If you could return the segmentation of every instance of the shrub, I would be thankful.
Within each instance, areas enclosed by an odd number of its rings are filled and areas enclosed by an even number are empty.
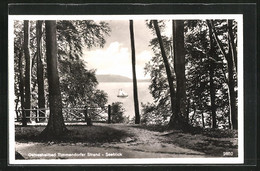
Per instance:
[[[147,125],[164,125],[168,123],[169,122],[170,112],[166,109],[168,108],[161,108],[160,106],[156,106],[156,105],[152,103],[148,103],[146,104],[142,104],[142,108],[141,123]]]
[[[123,115],[125,111],[125,110],[122,105],[124,104],[121,102],[114,102],[113,104],[112,102],[111,109],[111,123],[122,123],[126,121],[127,119],[127,117],[123,116]]]

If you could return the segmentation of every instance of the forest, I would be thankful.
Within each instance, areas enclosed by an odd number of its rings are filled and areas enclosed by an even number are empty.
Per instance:
[[[150,40],[150,47],[153,51],[153,55],[150,61],[146,63],[145,70],[146,74],[151,76],[149,90],[153,98],[153,102],[141,104],[142,110],[140,111],[137,92],[138,86],[135,67],[136,60],[135,49],[136,44],[133,26],[135,21],[129,20],[129,36],[131,43],[133,86],[135,113],[132,124],[150,126],[157,125],[164,126],[168,129],[185,130],[191,130],[196,128],[223,129],[238,130],[237,87],[237,22],[232,19],[225,20],[215,19],[216,20],[172,20],[172,36],[168,37],[162,34],[166,26],[166,20],[146,20],[145,24],[151,30],[154,38]],[[16,20],[14,24],[14,48],[15,112],[16,117],[22,122],[22,126],[27,126],[33,113],[31,109],[43,109],[39,114],[37,122],[48,122],[46,126],[39,136],[51,138],[69,133],[64,120],[63,108],[91,106],[104,109],[107,104],[107,93],[97,88],[98,83],[94,69],[89,69],[82,57],[84,47],[90,48],[103,48],[106,42],[105,36],[109,36],[111,29],[108,23],[104,21],[82,20],[36,20],[26,20],[22,21]],[[112,107],[112,123],[123,122],[127,120],[123,115],[123,106],[116,101]],[[44,110],[49,108],[49,114]],[[88,117],[93,120],[92,116]]]
[[[237,129],[237,49],[237,23],[233,20],[190,20],[186,21],[172,21],[173,29],[172,27],[173,37],[165,37],[160,35],[160,29],[163,29],[163,22],[159,24],[155,21],[149,23],[149,27],[155,30],[156,34],[154,39],[150,41],[150,45],[154,52],[153,58],[146,66],[146,72],[151,75],[151,80],[150,91],[154,99],[154,103],[150,104],[144,104],[144,122],[149,122],[152,118],[156,118],[154,122],[162,124],[168,121],[170,126],[183,126],[187,125],[214,128],[220,128]],[[170,121],[166,119],[170,117]]]

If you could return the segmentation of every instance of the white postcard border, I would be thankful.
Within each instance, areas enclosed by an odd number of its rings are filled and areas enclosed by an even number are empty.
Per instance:
[[[10,165],[85,165],[117,164],[189,164],[244,164],[244,82],[243,50],[243,14],[204,14],[200,15],[194,14],[184,14],[182,15],[9,15],[8,18],[8,143],[8,161]],[[238,23],[237,28],[238,44],[237,42],[238,65],[237,73],[238,71],[238,157],[206,158],[158,158],[118,159],[77,159],[55,160],[57,159],[49,160],[40,159],[30,160],[15,160],[15,130],[13,112],[15,107],[14,102],[14,53],[14,20],[84,20],[127,20],[131,19],[135,20],[154,19],[177,19],[190,20],[194,19],[198,20],[209,19],[235,19]]]

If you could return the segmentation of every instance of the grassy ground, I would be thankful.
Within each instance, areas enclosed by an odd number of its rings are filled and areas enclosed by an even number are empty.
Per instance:
[[[238,146],[237,137],[238,139],[237,131],[235,130],[223,129],[208,129],[194,128],[194,130],[190,130],[185,132],[177,130],[169,131],[167,131],[169,132],[162,135],[166,137],[167,137],[166,143],[171,143],[177,145],[181,147],[187,148],[199,151],[205,153],[206,155],[213,156],[217,156],[222,157],[224,152],[231,152],[234,154],[228,157],[233,157],[238,156],[238,149],[237,151]],[[145,129],[157,132],[164,132],[168,128],[164,126],[139,126],[139,128]]]
[[[79,142],[94,143],[118,142],[123,138],[126,137],[130,137],[134,135],[128,134],[126,132],[109,127],[105,126],[101,126],[97,125],[93,126],[79,125],[75,125],[77,126],[67,126],[68,132],[65,136],[58,137],[52,141],[56,143],[64,142],[75,143]],[[16,126],[15,139],[16,141],[21,142],[25,142],[29,141],[36,142],[47,142],[50,140],[47,140],[43,137],[39,137],[40,133],[42,132],[45,127],[41,126],[28,126],[26,127]]]
[[[119,152],[123,154],[123,157],[129,158],[144,157],[199,157],[235,157],[238,155],[237,150],[237,132],[230,130],[195,129],[191,131],[187,132],[176,130],[167,130],[167,128],[162,126],[153,126],[113,124],[99,124],[92,126],[81,125],[73,126],[67,126],[69,132],[63,136],[51,141],[44,139],[44,137],[39,137],[39,135],[44,128],[44,126],[30,126],[26,127],[16,126],[15,130],[16,150],[26,157],[29,153],[38,151],[38,153],[47,152],[60,152],[65,151],[70,153],[89,150],[90,151],[105,154],[105,152]],[[224,156],[225,152],[232,153],[232,155]]]

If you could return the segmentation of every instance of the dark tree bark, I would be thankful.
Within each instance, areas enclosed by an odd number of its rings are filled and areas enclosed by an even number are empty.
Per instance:
[[[202,111],[201,113],[202,123],[202,127],[205,128],[205,126],[204,115]]]
[[[22,59],[23,55],[22,53],[22,49],[21,52],[19,54],[19,61],[18,65],[19,69],[19,90],[21,99],[20,104],[21,102],[22,116],[22,126],[27,126],[26,118],[26,114],[24,110],[23,111],[24,107],[24,104],[25,106],[24,101],[24,78],[23,76],[24,72],[23,74]]]
[[[214,83],[214,74],[216,65],[215,67],[215,61],[211,60],[210,63],[210,70],[209,68],[210,74],[210,91],[211,107],[212,124],[212,128],[216,128],[218,127],[216,121],[216,105],[215,103],[216,95]],[[215,59],[214,56],[215,52],[213,43],[212,30],[211,26],[208,19],[207,22],[207,23],[209,27],[209,32],[210,44],[209,57]]]
[[[185,68],[185,58],[184,39],[184,21],[182,20],[175,20],[174,23],[175,23],[174,26],[175,31],[174,32],[175,34],[173,39],[174,43],[174,56],[175,70],[177,86],[176,97],[176,114],[178,114],[180,116],[185,117],[186,105],[186,87]]]
[[[229,127],[227,128],[232,129],[231,116],[232,115],[228,115],[228,121]]]
[[[236,101],[237,95],[235,91],[235,82],[234,77],[235,73],[234,68],[234,61],[233,52],[235,47],[233,46],[231,41],[230,34],[228,40],[229,48],[228,53],[226,53],[223,46],[218,38],[216,34],[216,31],[213,22],[213,20],[211,20],[211,25],[214,38],[218,46],[221,51],[222,55],[224,56],[227,61],[228,69],[228,78],[227,82],[229,90],[229,101],[230,109],[231,127],[233,129],[237,129],[238,127],[237,108],[237,103]],[[230,27],[229,25],[228,27]]]
[[[233,64],[234,62],[235,69],[237,72],[237,50],[235,46],[235,38],[233,32],[232,25],[233,27],[233,20],[228,20],[228,30],[230,42],[229,40],[230,44],[231,51],[230,52],[232,56]]]
[[[24,47],[25,65],[25,101],[24,105],[25,109],[28,109],[24,112],[26,112],[26,117],[30,117],[31,112],[30,111],[29,109],[31,109],[31,61],[29,47],[29,34],[30,30],[29,26],[29,22],[28,20],[24,20]],[[31,120],[27,118],[27,122],[29,122]]]
[[[43,21],[37,21],[36,24],[36,29],[37,47],[37,75],[38,93],[38,108],[41,109],[45,108],[45,101],[44,84],[44,74],[42,58],[42,25]],[[45,117],[45,112],[44,110],[40,110],[39,115],[39,117]],[[45,119],[44,118],[40,118],[39,121],[45,121]]]
[[[85,110],[84,113],[85,117],[85,121],[87,124],[87,126],[92,126],[93,125],[92,122],[91,118],[89,116],[88,110],[88,106],[85,106]]]
[[[174,20],[173,23],[173,39],[174,59],[174,64],[176,79],[177,86],[176,93],[176,97],[175,114],[178,118],[178,122],[179,126],[183,128],[187,126],[188,125],[186,111],[186,89],[185,68],[185,59],[184,38],[184,21],[182,20]],[[170,123],[169,124],[173,126],[174,124],[178,124],[171,117]]]
[[[235,88],[234,71],[234,65],[232,59],[230,49],[227,57],[228,71],[228,85],[229,89],[230,103],[231,119],[232,128],[235,129],[239,128],[238,127],[237,112],[236,98],[237,96],[234,88]]]
[[[19,99],[19,95],[16,100],[15,98],[15,110],[17,121],[19,120],[19,113],[18,109]],[[18,83],[18,85],[19,85],[19,84]]]
[[[176,115],[175,114],[174,104],[175,100],[175,91],[173,85],[173,81],[172,74],[167,57],[165,51],[161,35],[157,20],[153,20],[153,24],[156,32],[157,38],[158,38],[161,51],[162,56],[164,63],[166,71],[168,83],[169,84],[170,94],[171,107],[172,115],[169,123],[169,127],[174,127],[178,125],[172,124],[176,121],[178,124],[178,116]]]
[[[197,112],[201,114],[202,127],[204,128],[205,127],[204,116],[203,111],[204,113],[203,109],[202,98],[203,98],[202,93],[204,88],[203,88],[202,84],[203,84],[201,80],[202,80],[201,77],[201,75],[199,75],[198,79],[198,83],[197,87],[199,91],[198,96],[198,106],[199,112]],[[203,63],[202,58],[200,58],[200,66],[204,65],[201,63]]]
[[[227,55],[228,71],[229,72],[228,77],[228,84],[230,88],[230,101],[231,105],[230,107],[232,118],[231,116],[232,128],[234,129],[238,129],[238,125],[237,102],[237,94],[235,90],[235,79],[234,77],[236,73],[235,74],[236,65],[237,57],[236,48],[234,44],[234,37],[232,29],[232,20],[228,20],[229,39],[229,50]]]
[[[135,124],[139,124],[140,122],[139,103],[138,100],[138,91],[137,86],[136,71],[135,67],[136,63],[135,56],[135,46],[134,35],[133,24],[133,20],[130,20],[130,35],[131,43],[132,59],[132,66],[133,82],[133,89],[134,99],[135,115]]]
[[[189,123],[189,119],[190,107],[190,99],[187,99],[187,103],[186,114],[186,122]]]
[[[62,106],[61,95],[59,79],[57,67],[57,46],[56,25],[56,21],[52,21],[48,20],[46,22],[45,20],[46,34],[46,45],[47,67],[47,73],[49,88],[49,99],[50,113],[49,120],[47,126],[41,135],[46,137],[44,138],[54,138],[63,135],[67,130],[65,126],[65,125],[62,113]]]
[[[196,116],[196,106],[193,100],[193,114],[190,120],[190,121],[191,126],[194,119],[195,114]]]
[[[212,128],[217,128],[216,117],[216,105],[215,103],[216,95],[214,83],[214,72],[215,66],[214,62],[211,61],[210,66],[210,94],[211,104],[211,108],[212,124]]]

